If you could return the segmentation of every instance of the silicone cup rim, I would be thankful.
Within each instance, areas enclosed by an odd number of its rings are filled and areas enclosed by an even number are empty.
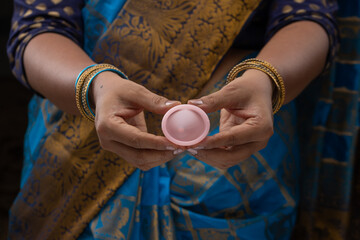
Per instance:
[[[183,105],[178,105],[172,108],[166,112],[162,120],[161,126],[164,134],[167,139],[172,142],[178,145],[183,146],[189,146],[194,145],[200,142],[208,135],[210,128],[210,121],[206,113],[200,108],[194,105],[186,104],[181,104]],[[166,128],[166,123],[169,117],[175,112],[184,109],[192,110],[194,111],[198,114],[199,114],[201,118],[203,121],[205,128],[203,132],[200,136],[193,140],[189,141],[182,141],[175,138],[170,135]]]

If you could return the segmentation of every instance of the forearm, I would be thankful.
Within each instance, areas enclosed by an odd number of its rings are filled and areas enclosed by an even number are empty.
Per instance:
[[[26,75],[29,83],[33,89],[47,98],[61,109],[66,112],[79,115],[79,112],[76,107],[75,98],[75,83],[77,75],[86,67],[94,63],[88,55],[76,44],[71,40],[61,35],[53,33],[44,33],[33,38],[29,43],[24,52],[24,58],[23,58]]]
[[[324,68],[329,47],[329,40],[326,32],[319,24],[309,21],[300,21],[288,25],[277,32],[259,53],[257,57],[270,63],[276,68],[284,80],[286,91],[286,95],[285,104],[293,99],[315,78],[321,73]]]

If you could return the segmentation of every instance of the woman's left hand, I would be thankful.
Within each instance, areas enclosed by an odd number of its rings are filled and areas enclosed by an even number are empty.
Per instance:
[[[187,103],[195,105],[203,109],[207,113],[216,111],[221,109],[220,125],[220,129],[219,133],[213,136],[208,136],[205,140],[198,144],[190,147],[189,152],[196,156],[196,158],[213,166],[223,169],[231,167],[250,157],[254,153],[264,148],[273,133],[273,121],[272,102],[273,84],[271,79],[265,74],[260,71],[251,69],[246,71],[242,76],[229,83],[220,90],[214,93],[199,99],[191,100]]]

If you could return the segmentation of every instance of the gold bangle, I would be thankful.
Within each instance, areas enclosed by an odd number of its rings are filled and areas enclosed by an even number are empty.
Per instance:
[[[96,71],[96,70],[101,68],[103,66],[97,65],[93,65],[95,66],[90,67],[81,73],[77,80],[75,88],[75,94],[76,104],[78,109],[82,116],[83,116],[88,119],[89,119],[83,107],[83,105],[81,102],[82,88],[86,80],[88,75],[92,73],[90,72]]]
[[[282,78],[275,68],[273,67],[268,63],[264,61],[256,59],[249,59],[240,63],[231,69],[227,77],[227,79],[226,84],[227,84],[234,80],[240,72],[241,72],[248,69],[255,69],[263,72],[269,76],[275,84],[276,88],[273,94],[272,98],[272,102],[273,114],[275,114],[280,109],[284,102],[285,98],[285,87]]]
[[[89,120],[93,122],[95,121],[95,117],[94,114],[92,114],[87,104],[86,98],[86,94],[88,90],[89,86],[90,79],[97,73],[101,71],[104,68],[98,68],[87,75],[81,89],[80,100],[79,98],[80,102],[82,111],[82,115]]]
[[[81,99],[82,106],[89,120],[94,121],[95,119],[95,115],[91,109],[90,105],[88,101],[88,94],[90,86],[94,78],[100,73],[106,71],[112,71],[118,73],[120,76],[119,72],[121,72],[123,76],[121,76],[127,78],[127,76],[114,66],[107,64],[108,65],[104,65],[103,67],[92,72],[86,77],[86,80],[83,85]]]
[[[278,89],[278,84],[274,79],[274,75],[268,71],[267,71],[263,68],[259,67],[255,65],[245,64],[241,64],[243,65],[237,65],[231,73],[229,73],[228,79],[227,83],[228,83],[235,79],[238,74],[239,73],[245,70],[250,69],[256,69],[261,71],[265,73],[270,76],[271,80],[272,79],[276,86],[276,89]],[[277,112],[279,108],[279,104],[280,100],[278,94],[275,94],[275,91],[272,97],[272,102],[273,113],[275,113]]]
[[[283,100],[285,100],[285,92],[286,92],[284,83],[283,79],[276,69],[269,63],[263,60],[258,59],[254,58],[252,58],[245,61],[246,62],[254,62],[258,63],[262,65],[264,65],[272,71],[277,77],[278,85],[279,83],[280,87],[281,95],[283,96]],[[283,105],[283,102],[280,104]]]
[[[91,75],[91,73],[95,72],[112,65],[108,64],[96,64],[96,65],[89,67],[85,70],[81,72],[80,76],[78,78],[76,83],[75,92],[76,104],[78,109],[83,117],[84,117],[90,121],[94,121],[87,112],[86,109],[86,108],[82,102],[83,88],[85,83],[88,79],[89,75]]]
[[[82,116],[90,121],[95,122],[95,115],[91,109],[88,100],[88,92],[92,81],[96,75],[104,71],[112,71],[116,73],[122,77],[128,79],[126,75],[113,65],[104,63],[106,64],[98,64],[90,66],[84,69],[79,75],[76,81],[75,89],[75,93],[76,103],[78,109]]]

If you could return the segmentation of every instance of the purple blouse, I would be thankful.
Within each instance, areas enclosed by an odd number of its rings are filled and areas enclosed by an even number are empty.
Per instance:
[[[23,52],[28,42],[35,36],[41,33],[48,32],[53,32],[61,34],[71,39],[81,46],[83,42],[83,30],[82,9],[85,5],[85,1],[81,0],[65,0],[61,1],[41,0],[14,0],[14,11],[12,21],[12,25],[7,49],[11,68],[16,78],[26,86],[31,88],[27,82],[22,61]],[[294,21],[307,20],[313,21],[319,24],[327,31],[330,41],[330,48],[327,66],[331,63],[336,51],[336,46],[338,41],[336,24],[334,14],[337,9],[337,3],[333,0],[264,0],[248,21],[236,40],[234,46],[243,48],[258,49],[277,31],[281,28]]]

